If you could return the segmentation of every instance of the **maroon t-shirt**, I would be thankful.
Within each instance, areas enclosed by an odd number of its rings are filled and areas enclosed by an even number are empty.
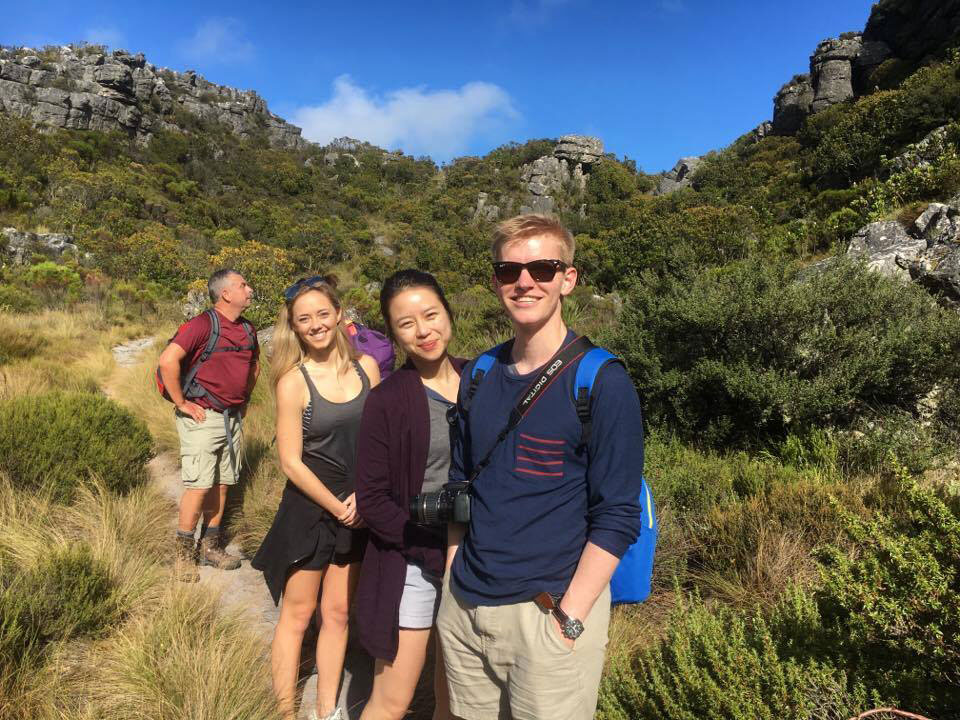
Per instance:
[[[214,352],[198,370],[196,380],[227,407],[243,404],[248,400],[246,392],[254,365],[259,355],[259,349],[254,328],[253,337],[254,350]],[[211,325],[208,315],[204,313],[181,325],[172,341],[185,350],[189,363],[183,365],[184,371],[200,358],[210,337]],[[240,321],[231,321],[219,312],[220,334],[216,347],[245,347],[250,344],[250,340]],[[217,409],[207,398],[198,398],[193,401],[204,408]]]

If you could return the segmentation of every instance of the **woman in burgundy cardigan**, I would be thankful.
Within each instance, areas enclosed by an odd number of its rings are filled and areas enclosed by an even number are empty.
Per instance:
[[[417,270],[401,270],[385,281],[379,301],[388,332],[408,357],[406,364],[370,393],[365,405],[357,442],[356,493],[358,512],[371,531],[354,600],[360,641],[376,660],[373,692],[360,720],[401,719],[406,713],[424,665],[439,601],[446,541],[444,528],[419,526],[411,523],[408,509],[411,498],[424,491],[436,490],[447,481],[450,439],[446,411],[456,403],[460,373],[466,361],[448,356],[447,347],[452,335],[451,311],[434,276]],[[450,717],[441,654],[436,652],[434,720]]]

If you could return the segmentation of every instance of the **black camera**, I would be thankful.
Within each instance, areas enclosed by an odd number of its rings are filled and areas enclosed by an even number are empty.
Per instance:
[[[468,523],[470,519],[470,484],[466,482],[453,482],[444,485],[440,491],[422,493],[412,498],[410,502],[410,512],[412,521],[418,525],[435,526],[452,522],[463,523]]]

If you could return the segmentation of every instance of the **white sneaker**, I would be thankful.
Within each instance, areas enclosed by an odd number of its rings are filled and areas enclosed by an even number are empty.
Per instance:
[[[343,720],[342,708],[337,707],[332,713],[321,718],[319,717],[315,708],[310,711],[308,718],[308,720]]]

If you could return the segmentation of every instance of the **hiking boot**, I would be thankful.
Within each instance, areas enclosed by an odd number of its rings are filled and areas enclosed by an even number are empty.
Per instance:
[[[193,537],[188,538],[178,536],[175,541],[176,542],[175,557],[175,573],[179,581],[190,583],[197,582],[200,580],[196,565],[196,555]]]
[[[222,570],[233,570],[239,568],[241,564],[241,558],[231,554],[221,547],[218,534],[211,537],[204,537],[200,542],[200,564],[210,566]]]

